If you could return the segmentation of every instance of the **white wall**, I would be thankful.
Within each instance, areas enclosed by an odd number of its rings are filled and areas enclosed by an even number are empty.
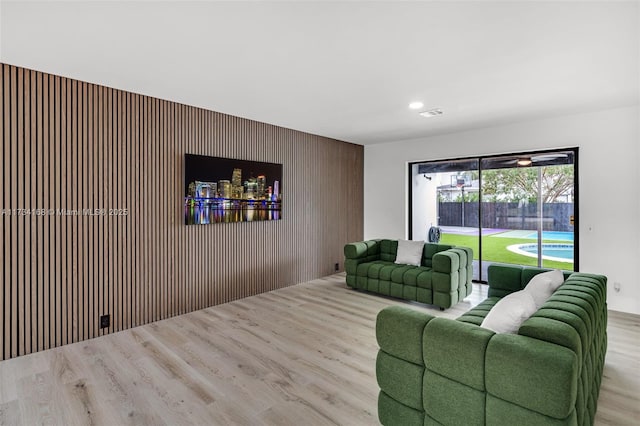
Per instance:
[[[640,109],[635,106],[526,122],[437,136],[416,140],[365,146],[365,189],[364,238],[406,238],[408,229],[407,162],[558,148],[579,147],[579,157],[580,271],[598,273],[608,276],[608,301],[610,309],[640,314],[640,133],[639,129]],[[614,292],[614,282],[621,284],[620,292]]]
[[[414,170],[412,174],[414,176],[413,181],[413,200],[414,204],[413,209],[414,214],[413,219],[414,240],[424,239],[426,241],[429,228],[438,224],[437,211],[437,187],[442,183],[435,178],[439,177],[433,173],[430,174],[431,180],[426,179],[423,174],[417,174],[418,165],[413,165]]]

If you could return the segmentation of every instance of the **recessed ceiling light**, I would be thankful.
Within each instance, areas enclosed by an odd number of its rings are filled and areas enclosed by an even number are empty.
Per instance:
[[[438,116],[443,114],[443,112],[441,109],[437,108],[435,109],[434,109],[427,111],[420,112],[419,115],[423,116],[424,117],[431,117]]]
[[[419,109],[423,107],[424,105],[421,101],[410,102],[409,107],[411,109]]]
[[[518,158],[517,164],[521,166],[528,166],[532,164],[532,160],[530,158],[526,158],[524,157],[519,159]]]

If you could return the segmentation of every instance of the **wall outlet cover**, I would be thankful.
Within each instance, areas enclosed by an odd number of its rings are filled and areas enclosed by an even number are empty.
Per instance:
[[[110,327],[110,315],[102,315],[100,318],[100,327],[101,329]]]

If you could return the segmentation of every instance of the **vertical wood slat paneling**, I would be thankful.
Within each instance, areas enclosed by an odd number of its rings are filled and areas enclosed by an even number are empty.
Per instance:
[[[3,243],[0,276],[3,285],[0,294],[0,357],[6,359],[78,341],[331,274],[335,262],[341,262],[343,243],[363,238],[363,147],[210,111],[8,65],[0,64],[0,177],[2,181],[0,239]],[[235,158],[283,164],[283,217],[281,221],[192,226],[184,226],[183,185],[185,153]],[[112,326],[101,330],[98,317],[109,313]],[[125,208],[128,215],[109,215]]]
[[[25,324],[29,348],[28,354],[37,350],[37,341],[38,301],[37,293],[38,289],[37,238],[37,223],[33,214],[25,217],[29,224],[29,251],[26,253],[29,271],[29,301],[27,318],[28,324]],[[36,82],[37,76],[35,72],[29,71],[29,135],[29,160],[27,172],[29,175],[29,188],[27,193],[29,208],[32,209],[36,208],[38,158],[36,140],[37,142],[37,135],[38,115],[36,109],[36,99],[37,91]]]
[[[97,116],[96,99],[96,87],[88,84],[87,91],[87,138],[84,144],[87,149],[87,162],[86,173],[83,179],[85,186],[87,203],[85,207],[91,212],[94,212],[96,207],[95,200],[95,181],[96,177],[95,164],[95,154],[97,142],[96,133]],[[97,271],[96,260],[97,256],[95,231],[96,227],[96,221],[92,216],[86,217],[87,225],[87,239],[85,244],[87,248],[88,256],[87,260],[88,264],[87,282],[84,284],[88,294],[87,300],[88,305],[84,305],[83,314],[88,316],[89,320],[96,318],[96,269]],[[88,336],[93,336],[97,335],[95,326],[96,322],[91,320],[86,322]]]
[[[21,103],[19,99],[18,106],[20,113],[18,117],[20,140],[21,140],[18,155],[18,176],[22,176],[22,180],[19,184],[18,202],[25,205],[27,201],[27,191],[29,184],[26,174],[26,166],[25,162],[28,154],[28,140],[29,134],[27,122],[28,118],[28,111],[27,89],[28,83],[26,74],[23,69],[18,75],[19,93],[23,98]],[[27,236],[29,231],[27,222],[25,217],[19,215],[18,220],[18,248],[19,246],[18,255],[22,255],[26,259],[18,259],[18,278],[28,284],[27,278],[28,260],[26,257],[28,246]],[[18,338],[19,346],[18,351],[19,355],[24,354],[27,349],[26,334],[26,322],[29,284],[22,286],[18,286],[18,292],[19,302],[22,306],[18,305],[18,322],[22,324],[21,330],[18,331]]]
[[[19,231],[17,214],[13,214],[10,219],[10,233],[11,237],[10,242],[10,264],[11,278],[10,285],[11,291],[10,320],[12,321],[9,339],[11,347],[11,356],[18,356],[18,333],[20,325],[18,322],[18,308],[19,304],[18,297],[18,256],[20,256],[17,237]],[[22,181],[19,177],[18,170],[18,152],[21,151],[21,127],[17,117],[20,115],[18,99],[18,70],[12,68],[10,80],[11,84],[11,120],[10,124],[12,127],[11,132],[12,144],[10,165],[11,173],[11,180],[14,186],[11,190],[11,206],[18,206],[18,198],[21,188],[20,186]]]
[[[32,254],[32,267],[36,275],[34,282],[34,297],[33,308],[38,312],[33,316],[32,333],[33,351],[37,351],[42,350],[43,346],[42,341],[42,333],[44,312],[43,297],[44,292],[42,252],[43,242],[43,221],[38,221],[35,215],[30,218],[35,229]],[[32,203],[35,209],[43,205],[43,168],[42,164],[43,160],[43,141],[42,137],[43,121],[43,104],[37,101],[43,97],[42,76],[37,73],[33,72],[32,75],[34,83],[32,87],[34,91],[32,95],[32,105],[36,115],[35,126],[31,128],[35,130],[34,145],[32,149],[35,155],[32,159],[32,177],[35,181],[33,188],[32,199]]]
[[[7,239],[8,231],[8,216],[5,210],[10,204],[7,198],[8,195],[5,189],[0,196],[0,212],[2,220],[0,226],[0,240],[4,246],[1,250],[3,260],[0,264],[0,282],[2,282],[2,289],[0,289],[0,294],[2,295],[0,319],[2,326],[0,326],[1,341],[0,350],[0,357],[5,358],[9,358],[9,343],[5,338],[10,332],[10,322],[7,315],[10,309],[9,284],[6,274],[8,271],[8,265],[6,265],[4,260],[10,256],[8,249],[10,246]],[[0,97],[0,137],[3,142],[2,149],[2,158],[0,161],[0,179],[2,179],[3,186],[10,183],[9,171],[7,161],[9,157],[8,152],[8,148],[10,137],[8,133],[10,128],[8,124],[10,122],[8,101],[10,97],[5,95],[8,85],[8,66],[0,64],[0,69],[2,73],[0,76],[0,89],[2,93]]]

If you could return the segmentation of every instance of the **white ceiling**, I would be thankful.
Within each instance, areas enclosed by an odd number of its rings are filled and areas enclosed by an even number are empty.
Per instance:
[[[606,1],[486,2],[396,2],[214,2],[152,1],[126,2],[104,1],[66,2],[2,1],[0,5],[0,61],[196,106],[360,144],[389,142],[549,116],[635,104],[639,102],[640,63],[639,3]],[[427,119],[408,109],[408,102],[422,100],[426,108],[440,107],[445,115]]]

